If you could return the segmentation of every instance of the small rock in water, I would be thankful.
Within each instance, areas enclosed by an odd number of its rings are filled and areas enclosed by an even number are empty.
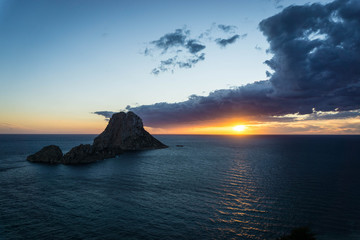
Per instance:
[[[56,164],[61,163],[61,162],[63,155],[63,154],[61,150],[58,146],[52,145],[48,145],[50,146],[46,146],[39,151],[34,154],[28,156],[27,159],[27,160],[31,162],[42,163]]]

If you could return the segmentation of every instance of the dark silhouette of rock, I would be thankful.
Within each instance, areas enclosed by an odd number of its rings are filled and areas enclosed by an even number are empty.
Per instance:
[[[63,158],[61,162],[64,164],[76,164],[87,163],[96,161],[100,159],[99,157],[97,158],[93,151],[92,145],[88,144],[84,145],[82,144],[73,148],[67,153],[63,156]]]
[[[62,151],[61,150],[58,146],[52,145],[48,145],[50,146],[46,146],[39,151],[34,154],[28,156],[27,159],[27,160],[31,162],[42,163],[56,164],[61,162],[63,155]]]
[[[28,160],[33,162],[44,162],[70,164],[78,164],[89,163],[108,158],[114,157],[125,151],[147,150],[154,149],[166,148],[166,146],[151,135],[143,128],[142,119],[132,112],[125,113],[121,112],[113,115],[103,133],[102,133],[94,139],[93,145],[88,144],[84,145],[82,144],[73,148],[63,156],[60,148],[56,146],[51,146],[57,148],[60,152],[61,156],[54,161],[47,157],[48,154],[39,153],[44,150],[42,150],[34,155],[37,155],[36,161],[32,161],[32,155],[28,157]]]
[[[103,133],[102,133],[94,139],[93,147],[97,150],[112,150],[116,155],[118,151],[140,150],[157,149],[162,148],[166,148],[167,146],[163,144],[152,136],[143,128],[143,124],[141,118],[132,112],[125,113],[121,112],[119,113],[113,114],[106,128]]]

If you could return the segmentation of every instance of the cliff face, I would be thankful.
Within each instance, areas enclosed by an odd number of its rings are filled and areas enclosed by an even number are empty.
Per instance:
[[[53,163],[74,164],[89,163],[108,158],[114,157],[125,151],[145,150],[165,148],[168,147],[150,135],[143,127],[142,119],[132,112],[125,113],[121,112],[113,115],[104,131],[94,139],[93,145],[88,144],[84,145],[82,144],[73,148],[63,156],[61,151],[57,146],[50,146],[44,148],[40,151],[28,157],[27,159],[32,162]],[[57,147],[56,154],[54,154],[54,147]],[[60,157],[58,149],[62,155]]]

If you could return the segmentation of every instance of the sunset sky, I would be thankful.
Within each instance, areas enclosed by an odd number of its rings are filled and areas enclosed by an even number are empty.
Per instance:
[[[0,133],[99,133],[104,129],[111,114],[123,110],[132,110],[140,116],[150,133],[167,134],[360,134],[360,0],[319,1],[299,0],[156,1],[66,0],[0,0]]]

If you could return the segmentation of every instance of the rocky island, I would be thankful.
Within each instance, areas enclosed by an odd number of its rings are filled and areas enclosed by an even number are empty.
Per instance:
[[[167,146],[162,143],[151,135],[143,127],[142,119],[133,112],[120,112],[113,114],[105,130],[95,138],[92,145],[88,144],[82,144],[73,148],[64,155],[59,147],[54,145],[46,146],[38,152],[27,157],[27,160],[31,162],[55,164],[61,163],[64,164],[76,164],[89,163],[108,158],[112,158],[126,151],[145,150],[167,148]]]

